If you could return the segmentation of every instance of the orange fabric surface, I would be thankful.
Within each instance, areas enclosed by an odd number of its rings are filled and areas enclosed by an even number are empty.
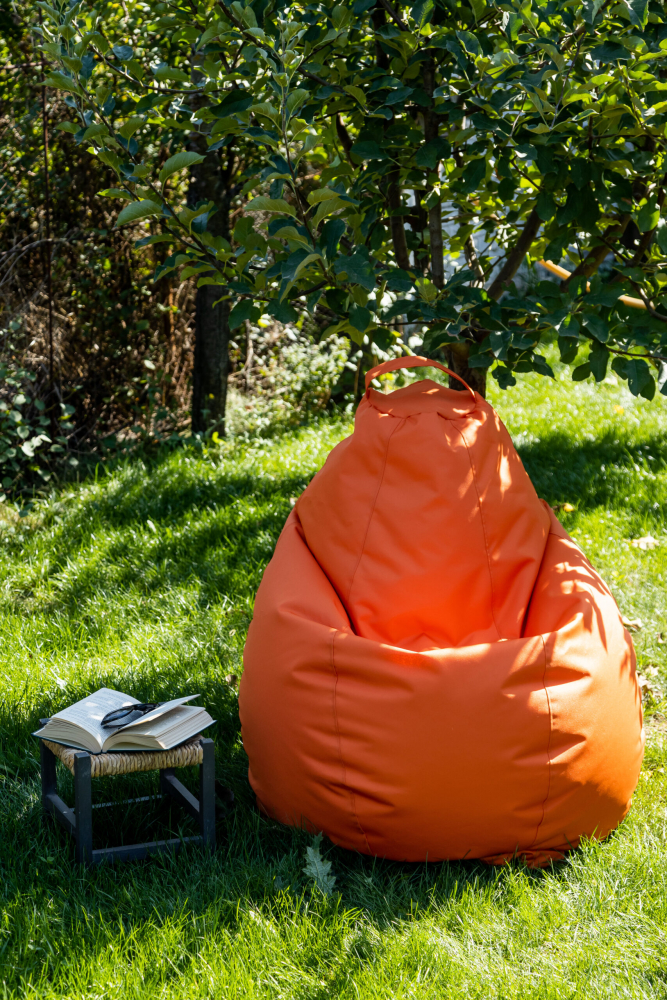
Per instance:
[[[477,394],[452,391],[426,379],[387,395],[369,388],[357,411],[354,433],[335,448],[291,512],[259,589],[245,651],[240,696],[242,731],[252,785],[263,810],[282,822],[325,832],[336,844],[374,855],[410,861],[481,857],[496,862],[517,855],[536,865],[558,857],[584,835],[604,838],[626,814],[638,776],[643,752],[643,730],[633,647],[609,590],[544,502],[539,500],[504,427],[492,407]],[[383,370],[431,361],[406,357],[379,367]]]

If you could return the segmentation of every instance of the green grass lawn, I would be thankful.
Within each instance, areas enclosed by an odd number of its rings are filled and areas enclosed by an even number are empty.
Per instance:
[[[332,420],[257,444],[177,450],[149,464],[136,459],[116,471],[61,490],[23,519],[5,506],[0,532],[0,675],[0,994],[3,998],[304,998],[552,998],[667,997],[667,761],[659,689],[666,680],[667,573],[667,400],[635,400],[616,383],[574,385],[560,376],[555,383],[534,376],[493,399],[512,434],[541,497],[576,508],[558,515],[608,581],[625,615],[644,624],[635,635],[639,662],[653,686],[645,766],[630,816],[605,844],[586,844],[554,868],[536,872],[514,865],[495,870],[476,862],[429,865],[382,862],[323,846],[336,878],[335,892],[325,898],[303,870],[311,837],[264,820],[254,810],[239,733],[235,683],[256,588],[291,504],[350,425]],[[214,717],[218,776],[236,794],[236,807],[218,826],[219,849],[212,858],[195,849],[138,863],[87,870],[76,866],[64,833],[41,822],[35,728],[39,718],[105,684],[148,700],[198,691]],[[98,844],[162,836],[168,830],[192,832],[180,815],[157,811],[154,818],[118,809],[95,832]],[[97,797],[154,789],[155,776],[143,775],[95,785]],[[643,552],[628,540],[651,534],[661,543]],[[68,771],[60,775],[63,797],[72,796]]]

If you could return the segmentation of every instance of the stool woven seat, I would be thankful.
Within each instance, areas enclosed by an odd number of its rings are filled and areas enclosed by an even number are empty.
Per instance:
[[[90,755],[91,778],[111,775],[118,775],[160,769],[194,766],[203,763],[203,748],[201,742],[201,735],[197,735],[186,743],[169,750],[156,752],[146,751],[131,751],[95,754]],[[74,748],[66,746],[47,740],[42,740],[45,744],[58,759],[74,774],[74,763],[76,754],[82,752]]]

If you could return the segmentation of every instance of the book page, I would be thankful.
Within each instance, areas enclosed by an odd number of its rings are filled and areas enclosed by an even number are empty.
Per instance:
[[[101,722],[105,715],[120,708],[134,704],[139,704],[138,700],[120,692],[111,689],[103,688],[52,716],[53,721],[64,721],[74,724],[90,734],[101,748],[108,734],[108,730],[102,729]]]
[[[169,749],[191,738],[213,723],[214,721],[205,709],[187,706],[172,711],[168,717],[170,726],[166,726],[166,720],[160,720],[160,733],[147,733],[134,729],[129,733],[122,729],[116,734],[107,738],[104,748],[111,750]]]
[[[198,697],[198,693],[166,702],[150,712],[146,713],[143,717],[122,727],[122,732],[128,732],[140,725],[142,726],[155,720],[179,706]],[[141,731],[147,732],[152,730],[145,729]]]
[[[139,720],[131,726],[125,727],[121,730],[117,731],[119,736],[131,737],[133,733],[139,733],[159,737],[191,716],[198,715],[206,710],[199,707],[191,706],[175,706],[168,713],[148,722],[144,719]]]

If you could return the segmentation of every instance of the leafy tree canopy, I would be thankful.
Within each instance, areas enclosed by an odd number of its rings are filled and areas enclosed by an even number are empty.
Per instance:
[[[453,365],[482,390],[489,369],[503,387],[514,383],[516,372],[552,373],[539,348],[556,331],[563,361],[580,361],[572,377],[604,379],[609,362],[635,393],[652,398],[667,354],[667,228],[664,224],[667,24],[662,6],[653,0],[512,0],[420,0],[413,6],[391,0],[344,0],[340,3],[282,3],[278,0],[128,3],[125,17],[115,3],[36,4],[42,15],[42,48],[53,67],[48,84],[68,92],[73,138],[115,170],[119,181],[107,195],[126,200],[117,224],[156,216],[162,220],[162,233],[138,242],[171,241],[174,251],[156,276],[178,267],[234,300],[231,326],[267,311],[283,321],[322,299],[338,318],[331,330],[388,349],[397,316],[426,329],[426,350],[447,349]],[[208,230],[215,203],[186,207],[181,179],[206,154],[231,156],[241,149],[246,163],[245,208],[229,242]],[[523,261],[565,263],[568,273],[558,281],[547,271],[520,296],[513,281]]]

